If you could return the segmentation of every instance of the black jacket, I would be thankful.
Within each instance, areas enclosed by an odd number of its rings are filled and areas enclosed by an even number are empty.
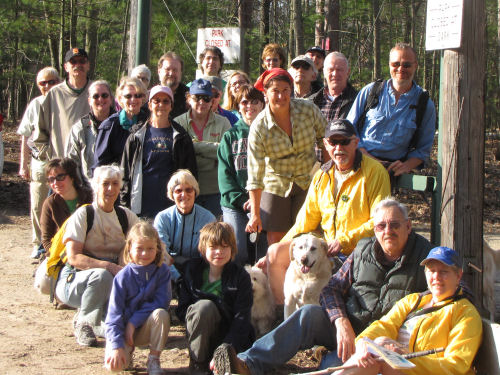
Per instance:
[[[223,271],[221,278],[222,290],[222,298],[200,290],[203,283],[203,272],[208,266],[207,262],[201,258],[194,258],[189,260],[186,267],[184,276],[179,289],[179,295],[178,306],[176,313],[180,320],[185,321],[187,309],[190,305],[202,299],[207,299],[213,301],[218,308],[223,320],[221,326],[227,330],[224,336],[223,342],[231,344],[238,353],[249,348],[255,339],[255,335],[253,327],[251,323],[251,310],[253,302],[252,286],[249,274],[243,268],[232,261],[225,265]]]
[[[346,87],[341,94],[339,98],[341,101],[339,113],[337,118],[342,119],[346,118],[358,93],[356,89],[348,82]],[[308,99],[313,101],[322,111],[323,115],[325,115],[323,109],[327,103],[327,99],[325,95],[325,91],[329,88],[325,87],[309,97]],[[325,116],[329,122],[335,119],[333,118],[327,118],[330,116]]]

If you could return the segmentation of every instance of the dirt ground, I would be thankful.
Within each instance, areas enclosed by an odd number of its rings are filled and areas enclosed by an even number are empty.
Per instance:
[[[48,296],[38,294],[33,287],[33,274],[36,268],[29,257],[30,252],[29,189],[28,184],[17,175],[18,168],[19,142],[15,132],[14,124],[7,124],[4,128],[5,162],[4,171],[0,184],[0,321],[0,374],[105,374],[103,367],[104,341],[100,339],[98,348],[84,348],[77,345],[72,333],[72,318],[74,311],[66,310],[57,310],[48,302]],[[485,219],[485,232],[500,232],[500,177],[499,162],[494,160],[493,151],[498,146],[499,141],[488,141],[486,158]],[[184,329],[178,325],[172,327],[166,349],[161,356],[162,367],[170,374],[187,374],[188,358]],[[397,197],[409,204],[413,222],[423,228],[428,227],[429,208],[419,195],[402,192]],[[301,352],[286,366],[272,373],[276,374],[312,371],[317,364],[306,353]],[[137,350],[135,356],[135,369],[128,374],[146,374],[145,367],[147,350]]]

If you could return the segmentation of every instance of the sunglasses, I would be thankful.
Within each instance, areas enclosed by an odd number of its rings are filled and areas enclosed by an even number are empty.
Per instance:
[[[177,194],[181,194],[183,192],[187,194],[189,194],[193,193],[194,189],[195,188],[189,187],[184,189],[178,188],[174,189],[174,193]]]
[[[240,104],[244,106],[248,105],[249,104],[255,105],[259,104],[259,100],[255,99],[250,100],[244,99],[240,101]]]
[[[131,99],[133,97],[137,99],[143,98],[144,96],[144,94],[140,93],[136,94],[126,94],[122,96],[126,99]]]
[[[151,100],[152,103],[156,105],[160,105],[158,104],[162,103],[164,104],[167,105],[171,104],[171,100],[167,99],[157,99],[155,98]]]
[[[69,60],[70,64],[74,65],[79,64],[86,64],[88,60],[85,58],[78,58],[80,59],[74,58],[72,58]]]
[[[42,81],[38,82],[38,85],[43,86],[51,85],[50,86],[57,84],[58,82],[59,81],[53,79],[51,80]]]
[[[104,93],[100,94],[96,94],[92,95],[92,97],[94,100],[98,100],[100,98],[107,99],[110,95],[107,93]]]
[[[47,177],[47,180],[49,183],[50,184],[54,183],[56,181],[63,181],[66,177],[69,174],[65,173],[62,173],[55,176],[53,176]]]
[[[407,69],[411,67],[415,63],[411,62],[405,62],[401,63],[397,61],[395,62],[390,62],[391,67],[395,68],[399,68],[400,66]]]
[[[199,102],[197,101],[202,100],[207,103],[208,103],[213,99],[209,96],[207,95],[194,95],[193,97],[195,102]]]
[[[391,221],[389,222],[381,222],[377,224],[374,225],[374,227],[375,231],[380,232],[384,231],[386,228],[387,226],[391,231],[392,229],[396,230],[400,228],[401,226],[401,222],[399,221]]]
[[[297,70],[301,68],[305,70],[313,69],[312,68],[308,63],[301,61],[294,63],[292,67]]]
[[[346,146],[351,143],[352,139],[352,138],[337,139],[329,138],[327,140],[330,145],[333,146],[339,145],[344,146]]]

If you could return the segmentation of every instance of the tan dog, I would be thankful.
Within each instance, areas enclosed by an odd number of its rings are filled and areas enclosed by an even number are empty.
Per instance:
[[[495,282],[497,270],[500,270],[500,249],[494,249],[489,246],[486,241],[483,241],[483,304],[490,313],[490,319],[493,323],[495,320],[496,309],[495,296]]]
[[[251,311],[251,321],[257,333],[258,337],[260,337],[271,330],[275,317],[275,302],[269,285],[268,278],[261,269],[256,266],[252,267],[248,265],[244,269],[249,273],[252,283],[253,299],[253,303]]]
[[[285,302],[284,305],[284,318],[286,319],[295,311],[299,308],[307,304],[312,304],[319,305],[319,297],[323,288],[328,282],[332,273],[332,264],[327,255],[328,246],[324,240],[311,234],[302,234],[293,240],[290,246],[290,257],[291,261],[285,276],[284,289]]]

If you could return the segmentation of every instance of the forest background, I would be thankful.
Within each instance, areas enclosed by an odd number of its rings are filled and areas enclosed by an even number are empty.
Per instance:
[[[408,42],[417,50],[419,66],[416,81],[429,91],[435,103],[439,104],[439,80],[441,51],[425,51],[426,0],[289,0],[152,0],[152,13],[150,59],[149,66],[153,74],[152,82],[158,82],[156,65],[159,58],[164,52],[171,50],[180,54],[185,61],[183,82],[194,80],[197,66],[194,56],[196,49],[197,29],[204,27],[244,27],[248,60],[240,63],[255,80],[261,72],[260,57],[263,46],[270,42],[280,43],[287,51],[289,63],[293,57],[304,52],[309,46],[319,45],[326,36],[330,39],[329,50],[338,50],[346,55],[351,64],[351,81],[358,89],[377,78],[388,78],[388,53],[395,42]],[[21,117],[28,102],[39,94],[35,84],[36,72],[44,66],[53,65],[61,72],[64,53],[72,46],[84,47],[89,53],[91,64],[90,78],[106,79],[114,88],[121,77],[127,73],[127,49],[130,36],[130,11],[136,0],[0,0],[0,22],[2,33],[0,41],[0,111],[13,121]],[[498,129],[500,113],[500,0],[486,0],[486,75],[485,89],[486,129],[491,132]],[[240,69],[240,64],[227,64],[224,69]]]

